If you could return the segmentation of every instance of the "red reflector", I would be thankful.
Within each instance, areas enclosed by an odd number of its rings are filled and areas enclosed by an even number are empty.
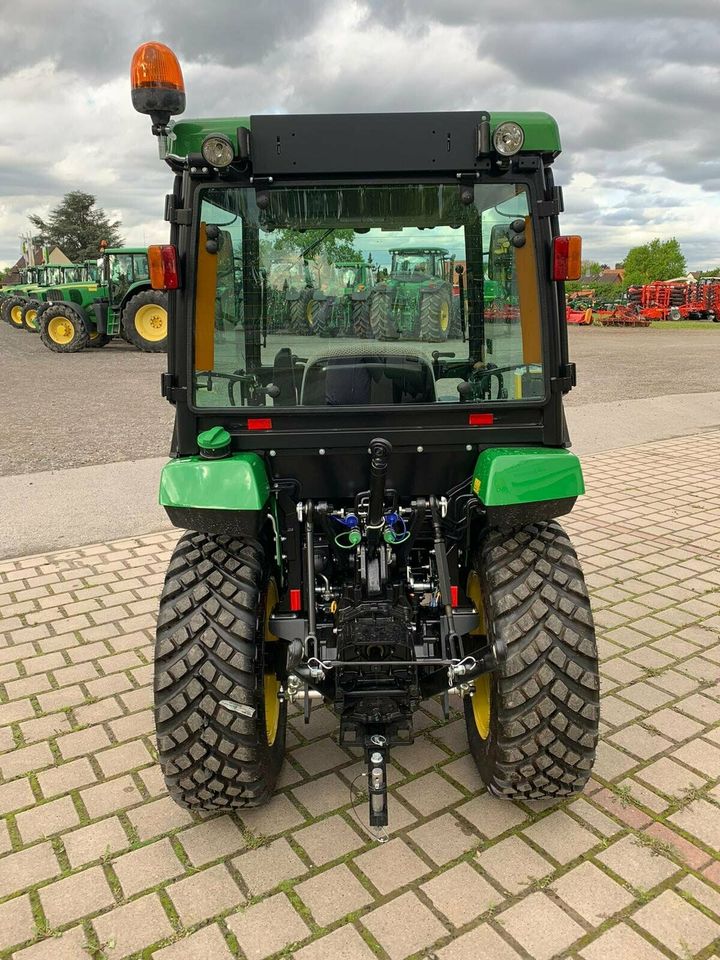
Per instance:
[[[291,611],[295,612],[300,611],[301,607],[301,593],[300,589],[292,589],[289,591],[290,597],[290,607]]]
[[[494,415],[491,413],[473,413],[469,415],[469,425],[479,426],[484,425],[492,425],[494,422]]]
[[[247,425],[248,430],[272,430],[272,419],[268,418],[248,418]]]
[[[451,587],[451,604],[453,608],[457,607],[459,602],[459,591],[457,586],[453,585]]]

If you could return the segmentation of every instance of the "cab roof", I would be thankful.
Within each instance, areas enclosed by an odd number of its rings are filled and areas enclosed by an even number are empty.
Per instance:
[[[520,155],[539,154],[545,162],[551,162],[562,151],[557,124],[550,114],[539,112],[488,113],[483,111],[464,112],[289,115],[187,119],[170,122],[166,158],[171,165],[192,155],[199,156],[199,166],[204,164],[200,153],[203,140],[211,134],[222,134],[229,138],[238,157],[238,130],[242,132],[241,141],[249,140],[249,161],[255,175],[295,176],[307,173],[359,172],[364,173],[462,170],[483,167],[497,154],[479,155],[478,129],[485,121],[489,122],[491,143],[494,131],[501,123],[511,121],[520,125],[525,133]]]

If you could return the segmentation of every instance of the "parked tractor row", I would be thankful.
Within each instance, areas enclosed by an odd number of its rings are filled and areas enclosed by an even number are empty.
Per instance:
[[[0,292],[0,318],[15,328],[38,333],[46,348],[58,353],[75,353],[87,347],[102,348],[115,337],[121,337],[144,352],[164,352],[167,344],[167,298],[164,292],[152,291],[150,283],[147,252],[144,248],[105,248],[99,261],[86,261],[82,264],[36,266],[26,268],[20,284],[3,288]]]

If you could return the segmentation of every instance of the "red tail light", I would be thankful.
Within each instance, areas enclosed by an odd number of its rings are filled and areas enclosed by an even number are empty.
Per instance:
[[[556,281],[575,280],[580,278],[582,270],[581,262],[582,250],[582,241],[580,236],[572,235],[554,237],[553,244],[552,279]]]
[[[295,612],[300,611],[301,607],[301,590],[292,588],[289,592],[290,603],[290,607],[291,611]]]
[[[451,604],[453,608],[457,607],[459,602],[459,590],[457,585],[451,585]]]
[[[272,428],[272,419],[268,418],[248,418],[247,423],[247,428],[252,431],[271,430]]]
[[[153,245],[148,247],[148,262],[151,286],[155,290],[173,290],[179,288],[179,275],[176,248],[172,245]]]
[[[492,425],[494,422],[494,415],[491,413],[470,413],[468,420],[469,425],[479,426],[488,425]]]

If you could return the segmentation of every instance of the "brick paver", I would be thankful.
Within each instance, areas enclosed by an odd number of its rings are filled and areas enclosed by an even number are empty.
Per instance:
[[[351,805],[350,784],[363,769],[356,756],[336,744],[337,723],[328,710],[316,706],[307,725],[293,709],[288,730],[288,756],[276,798],[264,809],[206,817],[181,810],[169,799],[155,761],[151,679],[154,616],[165,568],[177,533],[162,533],[0,563],[0,957],[16,960],[75,960],[86,956],[167,960],[285,957],[301,960],[402,960],[410,955],[444,960],[576,957],[584,960],[720,957],[720,495],[720,431],[585,458],[587,494],[564,522],[581,556],[595,609],[603,675],[602,745],[586,796],[555,803],[505,803],[485,792],[469,754],[457,699],[447,725],[437,702],[424,703],[413,747],[394,749],[389,773],[392,840],[379,846],[366,828],[364,804]]]

